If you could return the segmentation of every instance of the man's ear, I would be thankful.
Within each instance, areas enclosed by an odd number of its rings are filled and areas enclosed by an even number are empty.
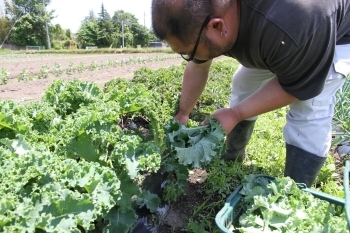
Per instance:
[[[212,18],[209,22],[207,26],[207,35],[215,36],[226,37],[227,33],[227,27],[224,20],[221,18]]]

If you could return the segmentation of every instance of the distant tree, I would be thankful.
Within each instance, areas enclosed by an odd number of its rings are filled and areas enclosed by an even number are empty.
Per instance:
[[[64,40],[68,38],[66,32],[66,30],[62,28],[59,24],[57,24],[50,27],[50,33],[52,40]]]
[[[62,28],[59,24],[56,24],[49,28],[50,33],[50,37],[53,49],[63,49],[68,47],[65,45],[70,44],[66,41],[71,41],[70,32],[70,30],[68,28],[67,30],[63,29]],[[66,32],[68,32],[69,30],[69,33]]]
[[[84,21],[88,21],[95,20],[97,19],[93,10],[90,10],[89,13],[90,14],[86,17],[85,17]]]
[[[100,20],[108,21],[112,19],[111,18],[109,14],[105,8],[103,2],[101,5],[101,11],[102,12],[98,13],[99,17],[99,21]]]
[[[70,39],[72,39],[72,34],[70,29],[66,29],[66,37]]]
[[[112,33],[106,36],[106,40],[110,48],[115,47],[120,47],[121,42],[120,44],[120,42],[122,37],[121,31],[120,33],[119,30],[117,30]]]
[[[111,19],[111,17],[104,7],[103,2],[101,5],[101,12],[97,14],[99,15],[98,19],[97,19],[100,31],[103,33],[100,40],[95,44],[101,47],[108,47],[112,46],[113,42],[113,40],[111,36],[118,32],[115,27]]]
[[[25,14],[27,15],[22,16],[16,25],[13,29],[11,33],[10,39],[11,43],[22,46],[29,45],[41,46],[45,45],[46,41],[45,34],[45,29],[42,25],[37,23],[36,19],[31,16],[30,14]]]
[[[126,12],[122,10],[117,10],[119,11],[115,11],[113,16],[112,19],[116,27],[120,32],[120,38],[118,38],[117,45],[118,47],[122,45],[123,35],[123,29],[124,31],[124,46],[127,47],[127,46],[131,47],[135,47],[137,46],[133,46],[134,42],[134,36],[131,30],[131,25],[138,24],[137,19],[133,14],[129,13]]]
[[[152,41],[156,41],[160,42],[160,41],[155,35],[153,31],[154,30],[150,30],[149,39],[150,43]]]
[[[5,0],[5,15],[8,20],[15,25],[9,37],[9,41],[14,44],[21,45],[46,45],[46,32],[44,29],[45,24],[50,22],[53,17],[54,11],[47,12],[45,7],[50,4],[51,0],[44,0],[44,6],[43,4],[43,0]]]
[[[105,34],[103,30],[100,30],[97,20],[87,20],[89,21],[84,21],[77,33],[78,38],[78,42],[79,40],[83,46],[94,45],[96,45],[98,41],[102,39],[103,38]]]
[[[126,12],[122,10],[115,11],[111,18],[109,14],[106,10],[103,4],[101,4],[101,10],[99,14],[97,19],[92,11],[89,12],[89,16],[85,17],[80,28],[77,33],[78,39],[83,46],[90,45],[96,45],[100,47],[118,47],[122,46],[123,42],[123,35],[124,37],[124,47],[135,47],[140,44],[143,47],[148,46],[150,39],[155,36],[149,31],[149,29],[139,24],[137,18],[132,14]]]
[[[3,43],[11,28],[11,24],[8,18],[6,18],[3,11],[1,9],[0,14],[0,46]]]
[[[149,43],[151,35],[149,29],[139,24],[134,24],[130,25],[130,30],[133,35],[133,45],[140,45],[143,47],[147,47]]]
[[[137,19],[133,14],[126,12],[122,10],[117,10],[119,11],[115,11],[113,17],[112,16],[113,21],[118,22],[124,21],[129,23],[138,24]]]
[[[44,16],[45,10],[44,6],[45,6],[45,7],[51,3],[51,0],[4,0],[5,10],[6,16],[10,19],[17,19],[23,15],[28,14],[32,15],[33,16]],[[52,13],[55,11],[52,11],[48,13]]]

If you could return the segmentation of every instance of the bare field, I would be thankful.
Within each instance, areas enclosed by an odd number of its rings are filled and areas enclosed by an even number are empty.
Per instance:
[[[175,54],[153,53],[135,53],[133,54],[96,54],[74,55],[50,54],[28,54],[0,55],[0,69],[5,68],[9,73],[9,79],[8,83],[4,85],[0,85],[0,99],[13,100],[23,102],[38,101],[45,90],[55,79],[63,79],[65,80],[78,79],[97,83],[101,88],[107,82],[113,78],[120,77],[128,79],[132,79],[134,71],[146,66],[151,69],[156,69],[173,65],[179,65],[184,61],[181,57]],[[39,74],[44,66],[52,69],[59,64],[63,73],[57,78],[50,72],[47,78],[43,79],[36,79],[24,82],[19,82],[18,79],[25,68],[31,74]],[[121,63],[124,65],[111,66],[94,70],[88,70],[88,66],[96,65],[100,66],[114,61],[116,63]],[[85,66],[84,72],[75,72],[71,74],[67,74],[66,70],[70,67],[77,67],[82,64]]]

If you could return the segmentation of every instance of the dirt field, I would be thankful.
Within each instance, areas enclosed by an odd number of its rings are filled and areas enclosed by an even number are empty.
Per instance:
[[[75,79],[79,79],[87,81],[95,82],[101,87],[110,80],[117,77],[122,77],[128,79],[132,79],[134,71],[146,66],[149,68],[154,69],[180,64],[184,61],[181,57],[173,54],[153,53],[148,54],[142,53],[136,54],[97,54],[75,55],[68,55],[52,54],[48,55],[44,54],[36,55],[35,54],[12,57],[7,56],[5,57],[0,56],[0,69],[3,68],[9,72],[9,82],[4,85],[0,85],[0,99],[13,100],[21,102],[37,101],[41,99],[41,96],[47,87],[56,79],[62,79],[66,80]],[[49,78],[43,79],[38,79],[25,82],[19,82],[17,79],[25,68],[32,74],[38,74],[43,66],[48,66],[51,70],[55,65],[55,63],[60,64],[62,70],[68,69],[70,62],[75,68],[82,62],[87,68],[93,61],[97,64],[106,63],[108,60],[113,61],[124,61],[130,59],[142,59],[145,63],[135,64],[126,64],[122,66],[105,68],[103,69],[91,71],[87,71],[80,73],[75,73],[71,75],[64,73],[59,78],[50,73]],[[166,57],[169,59],[163,60],[155,61],[157,57]]]
[[[71,61],[76,66],[82,61],[87,67],[94,61],[98,64],[111,60],[119,60],[126,59],[130,57],[142,57],[146,60],[151,57],[164,56],[173,56],[175,55],[155,54],[104,54],[102,55],[91,54],[87,55],[26,55],[22,57],[0,57],[0,69],[5,68],[10,74],[8,83],[4,85],[0,85],[0,99],[13,100],[24,103],[40,100],[43,93],[48,86],[56,79],[63,79],[65,80],[78,79],[95,82],[101,87],[110,80],[116,77],[122,77],[128,79],[133,78],[133,72],[145,66],[152,69],[164,68],[173,65],[179,65],[184,61],[180,56],[162,61],[148,61],[143,64],[130,64],[118,67],[113,67],[92,71],[86,71],[82,73],[75,73],[71,75],[64,74],[59,77],[55,77],[52,73],[47,79],[38,79],[25,82],[18,82],[17,78],[23,69],[27,69],[30,73],[35,74],[39,73],[42,66],[54,67],[55,63],[59,63],[64,71]],[[195,207],[203,202],[203,196],[199,194],[203,192],[201,182],[197,182],[201,179],[203,171],[199,170],[195,170],[188,180],[190,184],[185,189],[185,193],[181,196],[179,200],[171,204],[171,207],[167,216],[157,230],[158,233],[179,232],[185,227]]]

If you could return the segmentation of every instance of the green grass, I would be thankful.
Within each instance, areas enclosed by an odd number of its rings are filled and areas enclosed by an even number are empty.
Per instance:
[[[0,50],[0,54],[9,54],[13,53],[13,51],[9,49],[5,49],[1,48]]]
[[[350,140],[350,117],[349,119],[350,113],[350,76],[348,76],[344,85],[341,90],[337,93],[337,99],[336,110],[334,116],[334,121],[337,126],[341,127],[342,131],[343,131],[342,134],[338,134],[338,140],[344,140],[344,139],[348,141]]]
[[[217,158],[205,168],[208,173],[207,179],[205,183],[206,193],[208,200],[216,199],[216,202],[205,203],[197,207],[192,218],[196,219],[197,224],[202,228],[204,223],[206,228],[210,232],[216,233],[220,232],[217,228],[214,220],[217,212],[224,206],[224,202],[228,197],[237,187],[240,183],[243,177],[248,174],[264,174],[276,177],[283,177],[285,162],[285,142],[283,136],[282,129],[286,122],[285,116],[289,107],[285,107],[259,116],[251,139],[247,147],[247,157],[243,163],[239,163],[227,162]],[[316,182],[317,186],[313,186],[312,188],[331,195],[343,198],[344,194],[343,187],[336,182],[334,171],[335,164],[332,156],[329,156],[318,177]],[[197,233],[190,230],[194,228],[194,220],[191,220],[186,230],[189,232]]]

